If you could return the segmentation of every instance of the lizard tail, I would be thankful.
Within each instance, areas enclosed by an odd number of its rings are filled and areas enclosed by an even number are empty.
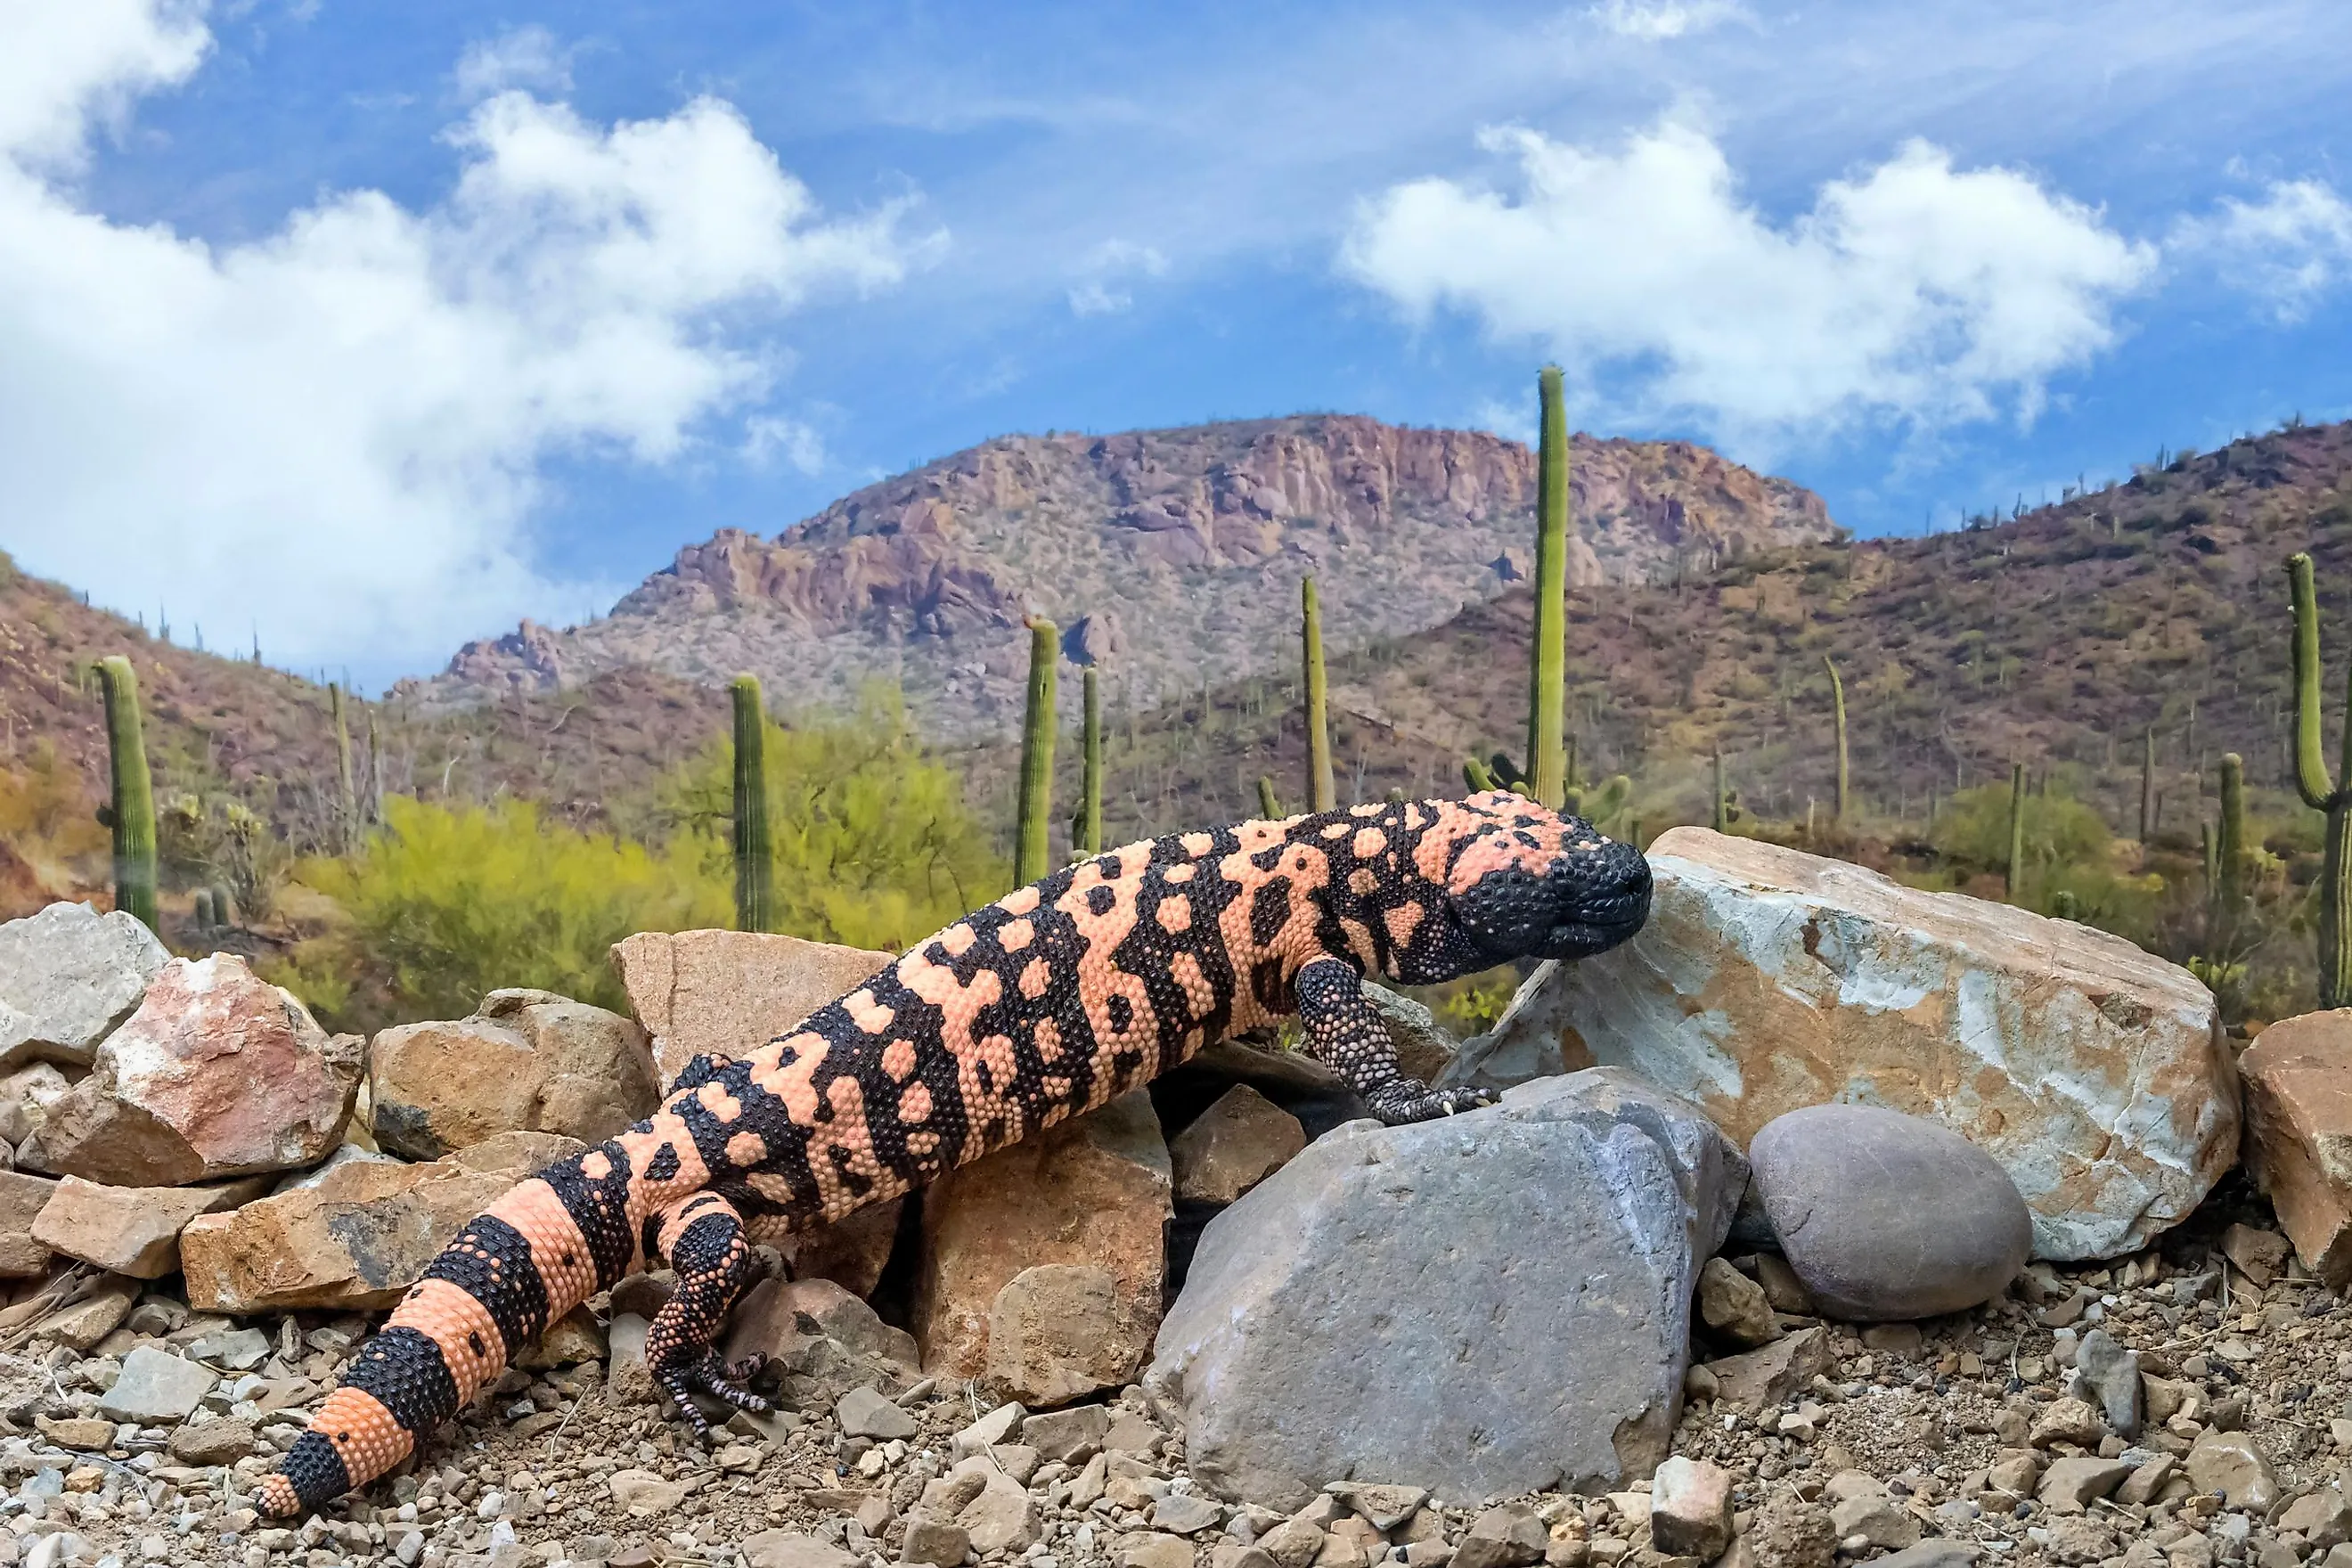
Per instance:
[[[383,1330],[359,1352],[305,1432],[259,1485],[256,1506],[266,1514],[281,1517],[316,1508],[387,1472],[407,1457],[424,1436],[456,1414],[556,1320],[629,1271],[640,1256],[625,1191],[613,1190],[613,1176],[626,1180],[627,1157],[616,1141],[571,1158],[520,1184],[468,1223],[395,1308]]]

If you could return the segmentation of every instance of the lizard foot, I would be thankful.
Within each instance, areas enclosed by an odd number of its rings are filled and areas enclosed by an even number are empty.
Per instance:
[[[716,1350],[704,1350],[698,1357],[682,1357],[656,1371],[656,1379],[670,1396],[698,1439],[708,1437],[711,1426],[693,1400],[692,1394],[703,1392],[738,1409],[761,1415],[774,1408],[771,1401],[746,1386],[764,1368],[766,1357],[755,1354],[731,1364],[722,1363]]]
[[[1495,1092],[1479,1087],[1432,1089],[1417,1080],[1405,1079],[1397,1080],[1370,1101],[1372,1110],[1386,1124],[1392,1126],[1432,1120],[1496,1103]]]

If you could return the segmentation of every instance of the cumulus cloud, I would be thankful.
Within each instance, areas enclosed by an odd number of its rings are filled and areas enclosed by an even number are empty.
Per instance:
[[[1341,250],[1341,268],[1420,321],[1444,308],[1467,312],[1497,339],[1543,342],[1626,418],[1691,417],[1754,456],[1861,423],[1897,423],[1922,429],[2002,415],[2033,417],[2051,376],[2084,363],[2116,340],[2116,303],[2147,282],[2157,250],[2116,235],[2098,215],[2009,168],[1957,170],[1945,152],[1915,141],[1879,166],[1822,185],[1807,213],[1778,225],[1743,198],[1725,154],[1701,129],[1669,120],[1611,150],[1586,150],[1520,128],[1484,132],[1481,146],[1510,163],[1500,189],[1433,176],[1397,184],[1362,205]]]
[[[1621,36],[1650,42],[1706,32],[1726,23],[1737,21],[1753,25],[1753,16],[1735,0],[1606,0],[1587,14],[1602,27]]]
[[[460,167],[446,200],[414,211],[371,189],[328,195],[255,242],[212,247],[158,225],[131,226],[86,208],[58,177],[102,118],[195,70],[206,48],[201,23],[166,0],[56,0],[11,14],[0,58],[0,510],[20,563],[121,605],[169,605],[174,619],[259,629],[265,649],[291,660],[436,663],[458,641],[516,618],[574,610],[597,585],[555,580],[536,567],[528,530],[551,455],[658,463],[680,454],[718,415],[756,416],[782,360],[765,324],[822,292],[884,289],[925,254],[897,210],[830,218],[726,102],[701,97],[663,118],[602,126],[519,89],[496,90],[446,134]],[[820,450],[780,424],[770,441],[789,462]]]
[[[1114,238],[1093,247],[1080,261],[1081,279],[1066,291],[1072,313],[1086,316],[1123,312],[1133,306],[1132,292],[1116,281],[1123,278],[1163,276],[1167,269],[1166,258],[1154,247]]]
[[[2352,206],[2326,183],[2308,179],[2271,183],[2257,201],[2225,198],[2211,216],[2183,220],[2175,229],[2171,244],[2186,259],[2208,262],[2225,281],[2263,299],[2282,322],[2301,321],[2321,294],[2352,276]]]

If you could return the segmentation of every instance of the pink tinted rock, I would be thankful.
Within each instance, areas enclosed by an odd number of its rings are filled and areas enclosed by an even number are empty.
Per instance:
[[[340,1142],[353,1101],[363,1047],[359,1036],[330,1037],[290,994],[255,976],[241,958],[225,953],[196,961],[174,959],[155,976],[138,1009],[100,1045],[90,1075],[51,1107],[38,1135],[42,1163],[48,1172],[120,1186],[165,1186],[315,1164]]]

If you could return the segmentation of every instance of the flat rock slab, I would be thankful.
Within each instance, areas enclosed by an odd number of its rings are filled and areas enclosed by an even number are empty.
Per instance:
[[[506,1131],[531,1130],[599,1143],[652,1112],[662,1097],[646,1030],[616,1013],[541,991],[491,991],[469,1019],[399,1026],[378,1034],[368,1055],[372,1132],[384,1151],[415,1160],[435,1160]]]
[[[545,1133],[509,1133],[427,1164],[355,1163],[338,1167],[318,1184],[247,1204],[233,1213],[198,1216],[181,1234],[182,1262],[190,1304],[200,1310],[242,1315],[303,1308],[373,1309],[393,1306],[465,1224],[524,1176],[583,1148],[578,1142]]]
[[[1742,1146],[1778,1115],[1832,1100],[1878,1105],[1940,1123],[1992,1155],[2032,1210],[2036,1255],[2058,1260],[2111,1257],[2138,1249],[2189,1213],[2237,1157],[2239,1115],[2236,1068],[2221,1040],[2213,996],[2186,971],[2100,931],[1964,896],[1917,891],[1850,864],[1690,826],[1663,834],[1649,851],[1655,884],[1650,922],[1635,939],[1597,958],[1544,965],[1523,987],[1496,1029],[1466,1044],[1447,1080],[1504,1084],[1599,1063],[1624,1066],[1698,1103]]]
[[[263,1195],[269,1187],[269,1177],[248,1177],[206,1186],[162,1188],[109,1186],[69,1176],[59,1182],[32,1226],[33,1240],[50,1250],[121,1275],[152,1280],[179,1270],[179,1237],[187,1224],[200,1215],[231,1209]]]
[[[2245,1088],[2246,1164],[2306,1268],[2335,1290],[2352,1281],[2352,1009],[2338,1009],[2284,1019],[2266,1029],[2238,1059]]]
[[[1749,1148],[1756,1187],[1790,1265],[1817,1304],[1833,1317],[1867,1321],[1920,1319],[1971,1308],[2000,1293],[2026,1263],[2033,1240],[2032,1215],[2007,1173],[1988,1155],[1939,1124],[1872,1105],[1830,1104],[1801,1108],[1776,1119],[1757,1134]]]
[[[115,1186],[166,1186],[318,1164],[341,1141],[355,1095],[364,1042],[357,1036],[329,1037],[292,994],[255,976],[242,958],[224,953],[202,960],[173,959],[154,976],[137,1009],[98,1047],[91,1073],[49,1108],[37,1137],[44,1169]]]
[[[25,918],[0,924],[0,1072],[39,1058],[88,1066],[105,1035],[137,1006],[152,979],[171,961],[169,952],[148,929],[125,910],[100,914],[87,903],[58,902]]]
[[[1692,1292],[1700,1261],[1720,1246],[1748,1175],[1745,1160],[1696,1108],[1606,1068],[1513,1089],[1499,1106],[1404,1128],[1357,1121],[1328,1135],[1209,1223],[1182,1292],[1160,1329],[1149,1384],[1183,1415],[1189,1463],[1197,1479],[1230,1497],[1295,1511],[1328,1482],[1361,1478],[1425,1487],[1449,1505],[1557,1487],[1587,1489],[1645,1475],[1667,1454],[1688,1351]]]
[[[637,933],[613,946],[612,956],[638,1020],[648,1032],[661,1082],[667,1085],[694,1057],[734,1058],[749,1054],[898,961],[895,955],[775,934],[717,930]]]

